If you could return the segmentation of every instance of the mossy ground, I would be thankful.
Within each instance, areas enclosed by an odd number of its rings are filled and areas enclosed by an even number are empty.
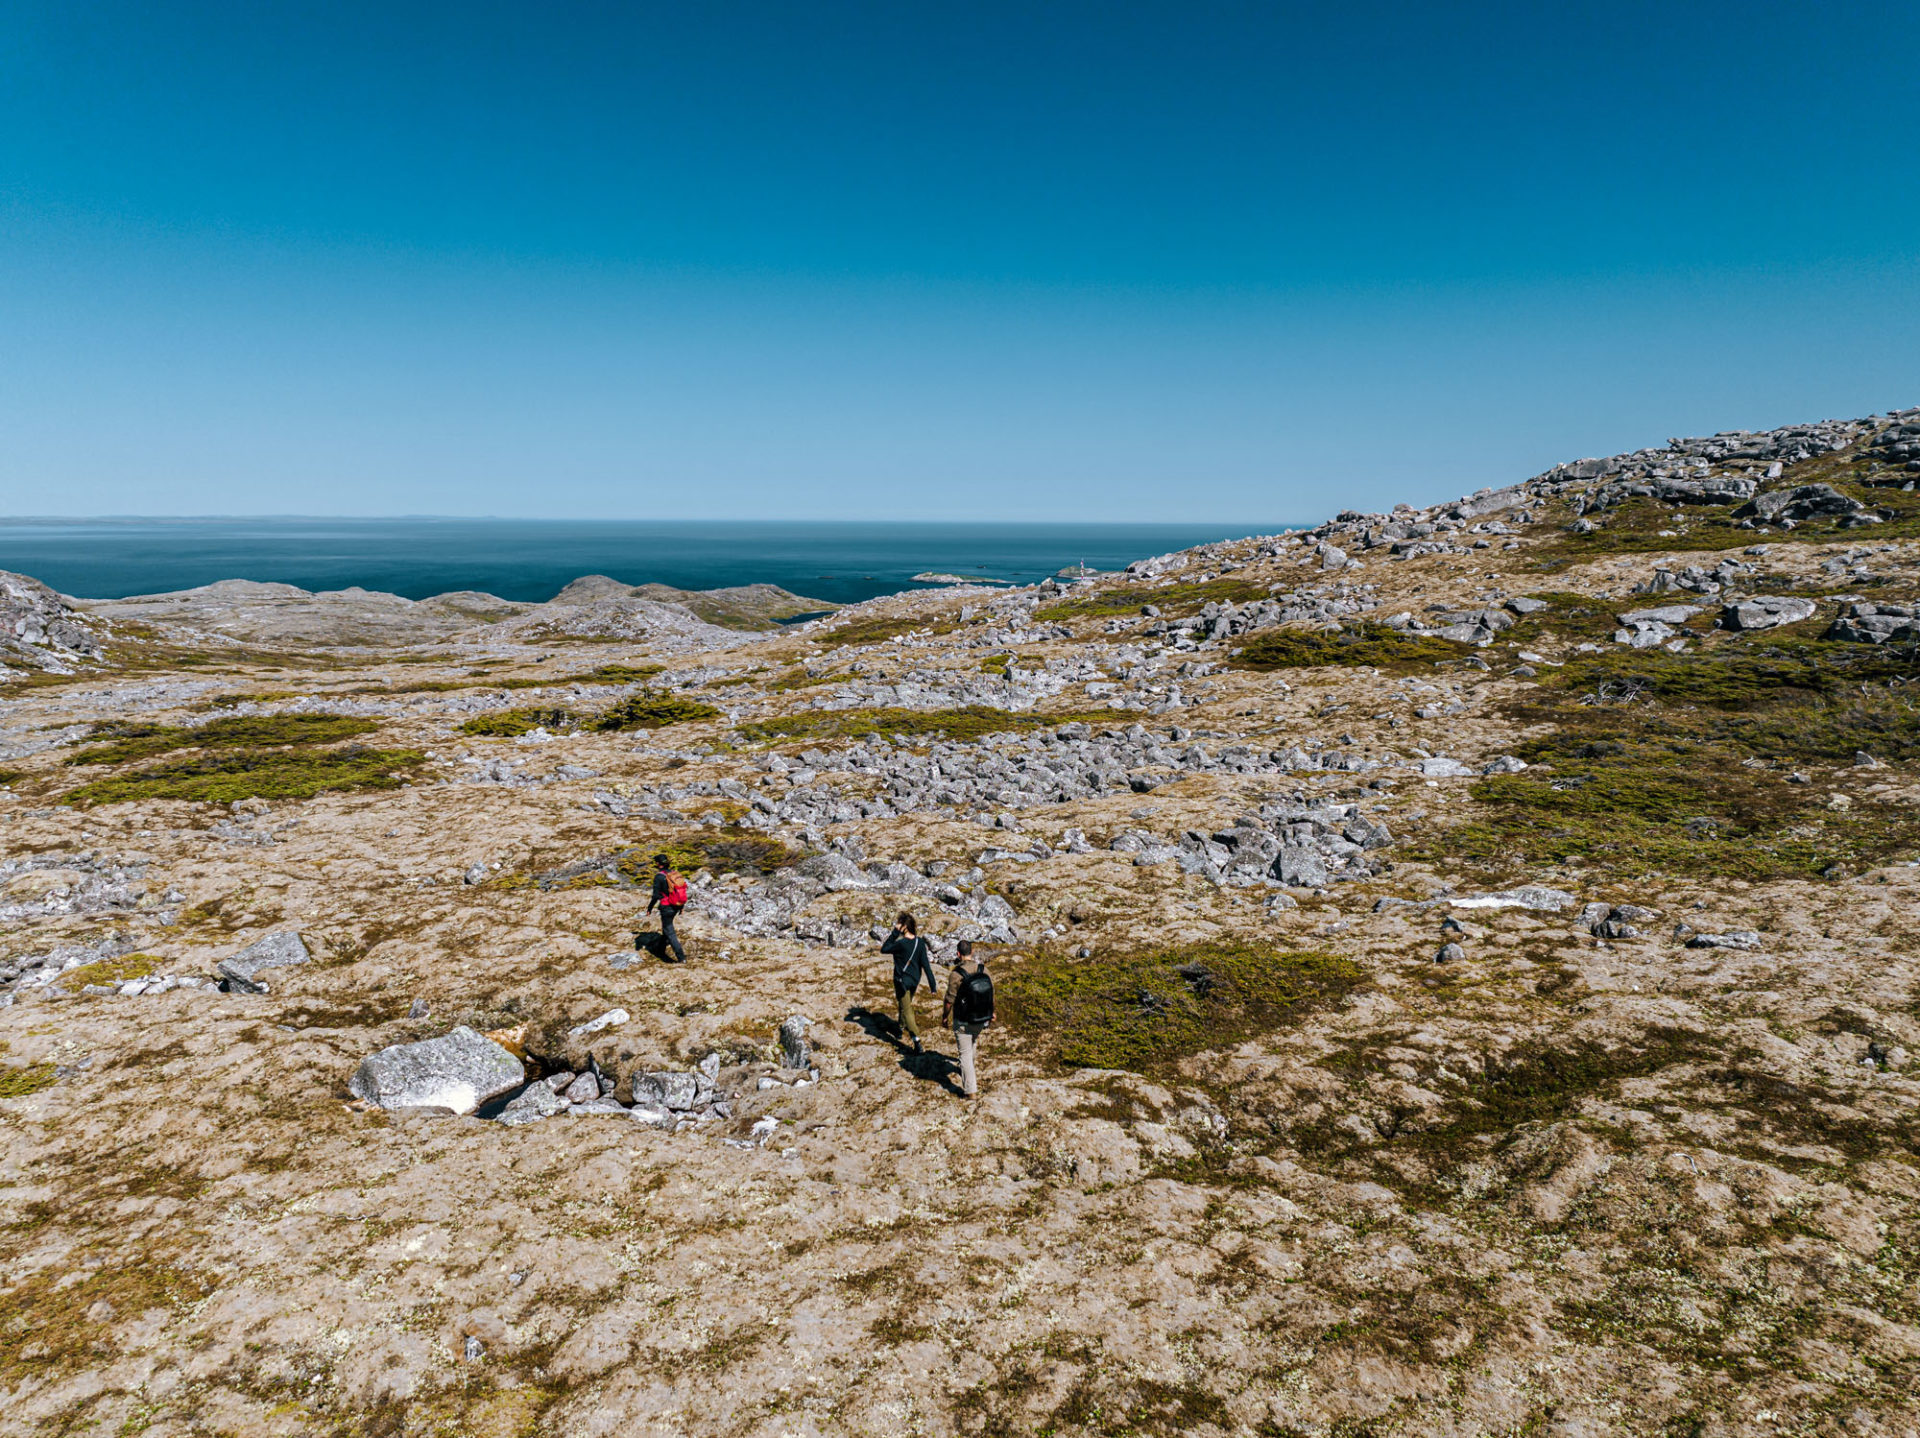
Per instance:
[[[1157,588],[1135,585],[1103,589],[1038,608],[1034,618],[1045,622],[1139,614],[1145,605],[1153,605],[1164,617],[1184,617],[1197,613],[1208,603],[1241,603],[1269,598],[1268,585],[1248,580],[1225,578],[1215,580],[1180,583]]]
[[[1365,666],[1391,670],[1429,668],[1438,661],[1458,661],[1472,652],[1471,647],[1435,637],[1409,634],[1382,624],[1367,623],[1331,632],[1278,628],[1260,631],[1251,637],[1232,661],[1236,667],[1258,671],[1329,666],[1353,667]]]
[[[214,750],[326,744],[365,734],[378,727],[373,721],[335,714],[313,713],[267,716],[237,716],[218,719],[193,727],[140,724],[100,725],[93,736],[110,741],[84,748],[66,758],[69,765],[94,765],[133,762],[184,749]]]
[[[1536,567],[1551,571],[1605,555],[1689,551],[1718,551],[1791,541],[1839,540],[1877,542],[1920,536],[1920,493],[1905,493],[1898,485],[1912,475],[1892,472],[1855,447],[1790,465],[1780,479],[1763,483],[1763,492],[1816,483],[1829,484],[1881,517],[1882,523],[1850,528],[1839,518],[1806,522],[1787,532],[1770,526],[1745,527],[1733,516],[1739,505],[1667,504],[1647,497],[1635,498],[1591,516],[1599,527],[1589,534],[1563,533],[1535,552]],[[1564,525],[1572,520],[1571,511],[1556,505],[1552,519]]]
[[[892,708],[804,712],[741,725],[735,733],[749,743],[897,735],[967,741],[990,734],[1025,732],[1077,722],[1111,722],[1115,716],[1112,711],[1053,713],[1005,711],[978,705],[946,710],[922,711]]]
[[[1722,636],[1690,652],[1615,649],[1553,670],[1509,705],[1510,716],[1536,734],[1514,750],[1535,767],[1521,774],[1489,776],[1470,787],[1476,810],[1466,821],[1409,842],[1406,856],[1509,875],[1537,865],[1579,862],[1625,876],[1659,873],[1755,880],[1817,876],[1838,865],[1855,868],[1905,856],[1920,848],[1920,822],[1906,805],[1866,797],[1833,808],[1825,787],[1793,779],[1797,767],[1851,766],[1861,750],[1894,765],[1920,760],[1920,710],[1904,690],[1917,665],[1911,651],[1793,639],[1748,640]]]
[[[815,642],[827,648],[880,643],[920,631],[936,635],[952,632],[960,624],[956,615],[938,615],[932,616],[879,617],[852,620],[826,634],[814,636]]]
[[[245,798],[304,799],[327,791],[396,788],[406,781],[406,773],[426,761],[421,751],[348,746],[334,749],[243,750],[202,754],[95,781],[67,792],[61,799],[66,804],[105,804],[150,799],[174,799],[227,804]]]
[[[112,959],[102,960],[74,968],[62,974],[58,983],[70,992],[76,992],[87,985],[115,984],[147,976],[155,972],[163,961],[151,955],[135,953]]]
[[[997,1024],[1061,1066],[1158,1071],[1201,1051],[1226,1047],[1274,1029],[1359,987],[1366,979],[1365,971],[1350,960],[1318,952],[1281,952],[1258,944],[1227,941],[1077,961],[1046,949],[995,972]]]
[[[478,737],[519,737],[540,728],[553,732],[617,732],[638,729],[655,729],[717,716],[721,711],[711,705],[652,690],[643,690],[618,701],[598,714],[586,715],[562,706],[531,706],[490,712],[470,718],[458,727],[462,733]]]
[[[49,1087],[56,1081],[53,1063],[42,1062],[20,1066],[0,1066],[0,1099],[25,1097]]]

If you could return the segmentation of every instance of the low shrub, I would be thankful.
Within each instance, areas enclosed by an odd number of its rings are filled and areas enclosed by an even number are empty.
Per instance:
[[[562,707],[531,706],[490,712],[476,716],[459,725],[459,732],[478,737],[519,737],[535,730],[566,731],[580,727],[581,719],[575,712]]]
[[[722,711],[711,705],[652,690],[643,690],[619,701],[589,722],[586,727],[597,732],[614,732],[638,729],[655,729],[719,716]]]
[[[1232,662],[1237,667],[1258,671],[1329,666],[1396,668],[1425,665],[1444,660],[1458,660],[1473,652],[1470,646],[1431,636],[1413,635],[1379,623],[1368,623],[1335,631],[1311,631],[1287,628],[1264,629],[1250,637]]]
[[[405,772],[425,762],[423,753],[406,749],[386,750],[349,746],[330,750],[281,749],[217,752],[178,760],[125,774],[99,779],[68,792],[61,801],[68,804],[114,803],[151,799],[171,799],[223,803],[249,798],[305,799],[326,791],[395,788],[405,781]]]
[[[192,728],[152,724],[120,724],[100,727],[89,738],[104,738],[111,742],[93,745],[66,757],[69,765],[93,765],[132,762],[183,749],[226,749],[325,744],[364,734],[378,727],[374,721],[336,714],[311,713],[299,714],[225,717]]]
[[[1114,711],[1059,713],[1013,712],[983,706],[968,707],[930,712],[893,708],[804,712],[741,725],[736,732],[746,742],[901,735],[968,741],[992,733],[1029,731],[1077,722],[1112,722]]]
[[[1351,960],[1319,952],[1282,952],[1255,944],[1223,941],[1080,961],[1047,950],[996,971],[997,1019],[1010,1034],[1038,1046],[1053,1063],[1064,1066],[1159,1071],[1195,1053],[1229,1047],[1277,1028],[1358,988],[1367,973]]]
[[[1128,585],[1102,589],[1037,609],[1035,619],[1054,622],[1065,620],[1138,614],[1144,605],[1153,605],[1165,617],[1180,617],[1197,613],[1208,603],[1240,603],[1268,599],[1269,591],[1265,584],[1246,580],[1226,578],[1207,581],[1180,583],[1159,587]]]

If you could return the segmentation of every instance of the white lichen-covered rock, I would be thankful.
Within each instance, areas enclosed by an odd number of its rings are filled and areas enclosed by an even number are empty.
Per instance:
[[[519,1086],[526,1077],[520,1060],[503,1046],[463,1025],[439,1038],[390,1047],[364,1059],[350,1082],[350,1091],[357,1097],[387,1109],[416,1108],[445,1108],[461,1114],[471,1113],[485,1103]]]

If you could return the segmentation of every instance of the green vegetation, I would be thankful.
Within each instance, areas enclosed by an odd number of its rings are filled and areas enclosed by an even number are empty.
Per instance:
[[[679,698],[659,691],[643,690],[619,701],[590,722],[587,727],[597,732],[613,732],[637,729],[654,729],[718,716],[722,712],[713,706],[697,701]]]
[[[1745,528],[1732,516],[1738,505],[1666,504],[1648,497],[1635,498],[1591,516],[1599,527],[1589,534],[1565,533],[1537,551],[1540,568],[1551,570],[1604,555],[1688,550],[1720,551],[1760,544],[1872,536],[1875,542],[1920,536],[1920,493],[1904,493],[1897,484],[1911,476],[1888,470],[1852,448],[1794,463],[1779,479],[1762,484],[1763,492],[1822,482],[1857,500],[1884,519],[1866,531],[1846,527],[1841,518],[1806,522],[1789,533],[1775,528]]]
[[[93,765],[132,762],[183,749],[235,749],[274,745],[312,745],[329,743],[367,733],[378,726],[372,721],[347,716],[317,713],[223,718],[189,728],[150,724],[121,724],[101,726],[90,737],[111,740],[79,751],[65,759],[69,765]]]
[[[27,777],[26,771],[9,768],[0,768],[0,786],[9,786]]]
[[[60,976],[59,983],[63,988],[76,992],[88,985],[110,985],[148,976],[160,966],[162,960],[150,955],[135,953],[112,959],[101,960],[69,970]]]
[[[539,707],[535,706],[488,712],[463,722],[458,728],[461,733],[481,737],[518,737],[539,729],[562,731],[575,729],[581,726],[581,717],[573,711],[562,707]]]
[[[1275,1029],[1354,990],[1365,981],[1366,972],[1350,960],[1317,952],[1281,952],[1235,940],[1082,961],[1043,951],[996,974],[999,1018],[1011,1033],[1040,1046],[1051,1061],[1064,1066],[1159,1071],[1194,1053],[1227,1047]]]
[[[0,1066],[0,1099],[7,1099],[25,1097],[55,1084],[55,1065],[50,1062],[42,1062],[21,1066]]]
[[[643,690],[621,699],[600,714],[588,716],[563,707],[535,706],[496,711],[474,717],[459,726],[462,733],[485,737],[518,737],[539,728],[554,731],[616,732],[637,729],[654,729],[717,716],[721,711],[712,706],[653,690]]]
[[[333,790],[394,788],[405,782],[405,772],[425,761],[420,751],[402,749],[386,750],[351,746],[325,750],[235,750],[185,758],[123,775],[99,779],[68,792],[61,801],[70,804],[127,802],[148,799],[173,799],[225,803],[247,798],[302,799]]]
[[[598,666],[579,678],[579,682],[587,682],[605,684],[625,684],[643,682],[664,672],[664,665],[631,665],[610,663]]]
[[[1159,587],[1128,585],[1098,589],[1089,594],[1063,600],[1036,610],[1036,620],[1055,622],[1064,620],[1138,614],[1144,605],[1153,605],[1166,617],[1180,617],[1197,613],[1208,603],[1246,602],[1268,599],[1270,589],[1264,584],[1247,580],[1225,578],[1208,581],[1180,583]]]
[[[853,620],[827,634],[814,636],[816,642],[828,648],[879,643],[911,633],[923,631],[937,635],[951,632],[959,626],[957,617],[949,615],[923,616],[877,617]]]
[[[993,733],[1030,731],[1077,722],[1109,722],[1115,717],[1112,711],[1060,713],[1011,712],[982,706],[928,712],[895,708],[831,711],[809,711],[741,725],[736,732],[746,742],[904,735],[965,741]]]
[[[1259,671],[1326,666],[1366,666],[1390,669],[1424,666],[1446,660],[1458,660],[1473,652],[1469,646],[1429,636],[1410,635],[1380,623],[1364,623],[1354,627],[1331,632],[1278,628],[1259,631],[1249,639],[1233,662],[1238,667]]]
[[[803,667],[796,667],[777,677],[766,686],[768,693],[786,692],[802,688],[830,684],[844,681],[848,676],[843,673],[830,672],[812,676]]]
[[[1830,808],[1825,789],[1789,782],[1788,765],[1850,765],[1859,750],[1891,763],[1920,761],[1920,712],[1903,688],[1920,663],[1906,647],[1841,646],[1796,639],[1745,640],[1729,636],[1693,652],[1619,650],[1575,661],[1544,677],[1509,707],[1509,717],[1537,734],[1515,751],[1535,767],[1521,774],[1488,776],[1470,788],[1478,809],[1465,823],[1410,841],[1408,857],[1461,862],[1490,872],[1513,873],[1544,863],[1582,862],[1622,875],[1658,872],[1760,879],[1812,876],[1901,857],[1920,847],[1920,820],[1904,805],[1867,796]]]
[[[654,854],[666,853],[673,868],[686,875],[705,868],[716,874],[740,874],[764,877],[800,861],[807,855],[767,836],[735,827],[630,846],[606,855],[579,861],[536,873],[505,874],[488,881],[487,887],[501,889],[577,889],[607,887],[643,887],[651,883]]]

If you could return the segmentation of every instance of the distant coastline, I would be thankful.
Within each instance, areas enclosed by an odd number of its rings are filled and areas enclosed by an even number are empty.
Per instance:
[[[1004,524],[877,521],[600,521],[437,518],[116,517],[0,519],[0,569],[32,576],[74,598],[107,599],[175,591],[233,578],[282,583],[317,591],[357,587],[415,598],[473,590],[520,603],[543,603],[581,574],[606,574],[631,585],[657,583],[692,591],[765,583],[837,604],[953,582],[1030,584],[1083,564],[1093,571],[1119,569],[1136,559],[1218,540],[1295,527],[1278,521],[1231,524]]]

